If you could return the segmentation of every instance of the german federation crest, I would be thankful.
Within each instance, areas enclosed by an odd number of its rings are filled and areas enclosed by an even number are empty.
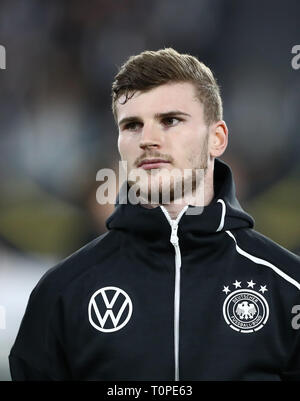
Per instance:
[[[223,315],[226,323],[234,330],[241,333],[250,333],[255,332],[264,327],[269,317],[269,307],[265,297],[263,294],[268,290],[266,285],[260,285],[260,289],[258,291],[254,290],[255,283],[252,280],[247,283],[247,287],[243,289],[240,282],[236,280],[233,284],[235,290],[230,291],[229,286],[224,286],[223,291],[227,296],[223,304]]]

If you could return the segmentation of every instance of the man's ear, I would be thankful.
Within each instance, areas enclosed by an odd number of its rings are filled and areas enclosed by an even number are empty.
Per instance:
[[[228,143],[228,129],[226,124],[225,121],[221,120],[215,123],[213,123],[210,127],[210,137],[209,146],[210,156],[213,157],[220,157],[225,151],[227,147]]]

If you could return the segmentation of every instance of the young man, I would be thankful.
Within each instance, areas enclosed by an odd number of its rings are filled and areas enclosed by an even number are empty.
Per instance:
[[[11,377],[16,380],[284,380],[300,379],[300,346],[298,317],[300,300],[300,258],[253,230],[253,220],[241,207],[235,195],[235,187],[230,167],[218,159],[226,149],[228,136],[226,124],[222,119],[222,104],[218,86],[210,69],[193,56],[178,53],[171,48],[154,52],[144,52],[131,58],[122,66],[113,83],[113,112],[119,128],[119,150],[122,160],[127,162],[128,179],[125,183],[125,198],[119,198],[114,212],[107,221],[108,232],[67,258],[47,273],[32,292],[19,333],[10,355]],[[171,183],[166,179],[173,168],[182,173],[173,176]],[[130,201],[130,192],[134,187],[138,203]],[[200,186],[204,190],[203,197],[195,196]],[[164,193],[169,191],[170,201],[164,202]],[[191,191],[184,192],[185,184]]]

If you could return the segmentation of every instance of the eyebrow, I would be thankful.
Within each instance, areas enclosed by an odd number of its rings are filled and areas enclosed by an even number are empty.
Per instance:
[[[191,115],[182,111],[178,110],[172,110],[167,112],[161,113],[156,113],[154,116],[155,119],[160,119],[165,117],[169,117],[182,115],[186,116],[191,117]],[[119,126],[132,122],[141,121],[140,117],[136,116],[128,116],[130,117],[126,117],[120,120],[118,123]]]

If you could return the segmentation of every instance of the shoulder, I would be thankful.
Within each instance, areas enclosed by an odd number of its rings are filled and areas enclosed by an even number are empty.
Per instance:
[[[61,261],[56,265],[48,270],[41,278],[31,293],[30,300],[32,303],[37,297],[37,301],[52,302],[73,282],[78,279],[96,264],[104,260],[106,256],[112,253],[114,246],[117,246],[113,238],[111,238],[110,232],[106,232],[81,248]]]
[[[257,254],[257,255],[266,256],[275,261],[280,262],[287,262],[295,266],[300,270],[300,257],[286,248],[259,232],[253,229],[247,229],[245,230],[239,230],[239,231],[236,237],[238,238],[240,244],[248,248]],[[235,235],[235,231],[231,232]]]
[[[61,304],[60,302],[66,293],[67,295],[69,286],[76,281],[81,279],[82,275],[97,264],[102,262],[105,258],[107,254],[114,252],[113,247],[117,246],[117,241],[111,238],[110,232],[106,232],[78,250],[47,271],[41,278],[31,293],[27,305],[16,342],[14,346],[14,351],[19,350],[20,355],[26,354],[26,347],[23,346],[23,342],[26,337],[35,337],[34,343],[39,344],[46,335],[47,329],[54,316],[58,319]]]
[[[276,274],[288,281],[300,290],[300,257],[268,237],[260,233],[253,229],[246,229],[244,230],[234,230],[227,232],[235,242],[236,248],[239,253],[256,263],[272,269]]]

